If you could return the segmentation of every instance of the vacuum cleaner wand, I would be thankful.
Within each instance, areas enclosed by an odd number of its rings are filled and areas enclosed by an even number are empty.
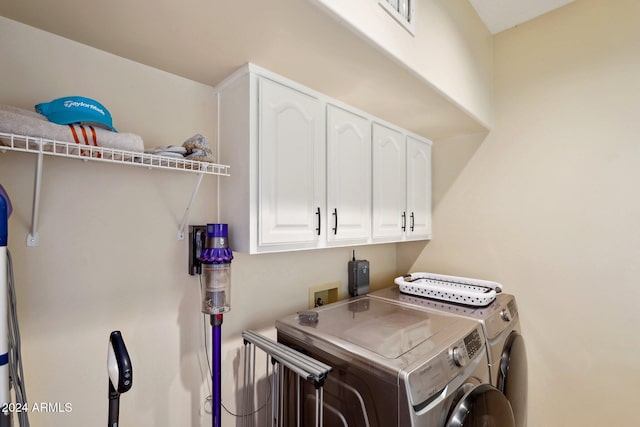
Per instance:
[[[12,212],[12,207],[11,202],[8,195],[0,183],[0,246],[5,247],[8,245],[8,219]]]
[[[120,394],[128,391],[132,386],[133,372],[130,358],[120,331],[113,331],[110,336],[107,361],[109,378],[109,398],[108,427],[118,427],[119,417],[119,402]]]
[[[0,184],[0,405],[5,409],[7,404],[11,402],[9,379],[9,356],[8,319],[7,315],[8,307],[7,299],[8,285],[7,263],[8,227],[8,219],[12,212],[12,208],[10,200],[4,188]],[[0,427],[11,425],[11,413],[7,411],[0,412]]]

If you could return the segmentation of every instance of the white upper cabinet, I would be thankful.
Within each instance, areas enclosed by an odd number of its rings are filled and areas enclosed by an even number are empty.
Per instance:
[[[370,115],[249,63],[216,87],[218,106],[218,144],[220,162],[234,165],[232,175],[219,182],[219,221],[231,225],[230,244],[234,251],[249,253],[287,251],[430,238],[430,142],[389,124],[383,124]]]
[[[414,240],[431,238],[431,145],[428,141],[419,139],[409,135],[406,140],[407,214],[406,238]]]
[[[431,239],[431,142],[397,129],[374,122],[372,143],[373,151],[373,221],[372,236],[374,242]]]
[[[259,172],[258,176],[259,188],[258,209],[260,246],[302,243],[314,244],[320,237],[322,233],[325,187],[325,147],[323,127],[323,110],[319,100],[310,96],[267,79],[261,77],[258,81],[259,87],[259,115],[258,146]]]
[[[405,164],[405,146],[404,135],[399,131],[374,122],[372,131],[373,171],[373,238],[374,242],[398,241],[403,238],[406,225],[406,187]]]
[[[327,216],[328,220],[327,239],[329,245],[347,243],[367,243],[370,238],[371,222],[371,124],[370,119],[336,106],[329,104],[327,108]]]

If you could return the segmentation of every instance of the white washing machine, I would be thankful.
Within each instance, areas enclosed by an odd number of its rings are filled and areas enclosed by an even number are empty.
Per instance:
[[[398,286],[395,286],[370,293],[370,297],[391,301],[399,302],[413,307],[427,310],[431,312],[445,313],[474,320],[480,323],[487,343],[487,355],[491,380],[491,384],[504,393],[512,406],[517,427],[527,427],[527,402],[528,380],[526,351],[523,337],[520,332],[520,325],[517,304],[514,296],[500,292],[494,301],[486,307],[476,307],[444,302],[414,295],[401,293]]]
[[[334,370],[328,375],[323,388],[323,413],[324,425],[334,427],[360,426],[377,427],[467,427],[486,426],[515,427],[515,422],[511,406],[503,393],[490,384],[484,333],[479,322],[448,314],[417,309],[408,305],[385,299],[362,296],[316,308],[317,318],[310,321],[308,316],[292,315],[276,321],[278,341],[332,366]],[[283,401],[289,405],[284,425],[296,425],[294,419],[300,416],[303,425],[309,425],[315,394],[312,385],[300,392],[297,384],[290,384],[285,390],[298,390],[296,398],[284,397]]]

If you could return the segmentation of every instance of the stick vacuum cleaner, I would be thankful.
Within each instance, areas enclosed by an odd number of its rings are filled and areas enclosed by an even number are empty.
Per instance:
[[[223,313],[230,311],[230,295],[231,275],[230,268],[233,255],[228,245],[228,224],[207,224],[207,239],[200,256],[200,260],[202,264],[201,285],[202,300],[201,311],[206,315],[210,315],[210,323],[212,327],[212,400],[213,412],[212,423],[213,427],[221,427],[221,326],[223,322]]]
[[[128,391],[132,385],[133,374],[131,361],[120,331],[113,331],[110,336],[107,361],[109,378],[109,398],[108,421],[108,427],[118,427],[119,423],[119,406],[120,394]]]
[[[7,404],[11,402],[10,390],[9,367],[8,318],[7,314],[8,306],[7,296],[8,288],[7,256],[8,234],[8,219],[11,213],[12,209],[11,203],[7,194],[0,184],[0,404],[2,408],[6,408]],[[11,426],[11,414],[7,411],[0,412],[0,427]]]

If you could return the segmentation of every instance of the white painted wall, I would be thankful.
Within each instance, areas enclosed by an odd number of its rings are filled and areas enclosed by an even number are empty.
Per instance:
[[[416,0],[415,35],[411,35],[378,4],[378,0],[312,0],[331,13],[361,36],[368,40],[449,98],[490,129],[494,119],[492,80],[492,37],[468,0]]]
[[[639,113],[640,109],[640,3],[635,0],[581,0],[497,36],[494,41],[496,120],[491,132],[434,210],[434,240],[421,252],[412,268],[484,278],[502,282],[506,290],[517,295],[529,360],[530,395],[529,423],[531,427],[591,426],[595,427],[633,424],[640,377],[638,327],[640,322],[638,277],[640,273],[640,201],[637,188],[640,181]]]
[[[0,153],[0,181],[12,198],[14,211],[10,220],[9,248],[13,255],[28,397],[31,402],[72,403],[72,413],[32,413],[31,425],[81,427],[107,423],[107,383],[106,360],[108,336],[112,330],[121,329],[133,361],[134,387],[121,398],[121,425],[165,427],[211,425],[211,417],[202,411],[208,387],[204,336],[210,333],[203,330],[198,279],[187,274],[187,242],[176,240],[178,226],[197,178],[193,175],[45,157],[40,220],[40,247],[28,248],[24,242],[30,226],[35,156],[21,153]],[[0,103],[31,109],[36,103],[71,94],[87,96],[101,101],[109,109],[119,130],[141,134],[147,147],[180,143],[197,132],[214,139],[215,131],[214,89],[0,17]],[[232,310],[225,318],[223,329],[223,402],[232,411],[239,407],[236,389],[239,337],[242,329],[268,330],[278,317],[307,308],[309,286],[339,281],[346,295],[347,263],[351,256],[350,248],[254,256],[236,254],[232,269]],[[385,286],[395,276],[396,246],[392,244],[358,248],[358,255],[371,261],[373,287]],[[215,221],[216,177],[205,177],[191,212],[191,225]],[[223,425],[234,425],[234,417],[224,413]]]

